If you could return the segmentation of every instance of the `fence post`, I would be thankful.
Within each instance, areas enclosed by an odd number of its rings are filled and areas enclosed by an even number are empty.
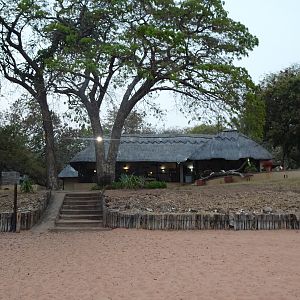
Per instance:
[[[14,186],[14,195],[13,212],[13,231],[16,232],[17,232],[17,213],[18,209],[17,196],[17,183],[15,183]]]

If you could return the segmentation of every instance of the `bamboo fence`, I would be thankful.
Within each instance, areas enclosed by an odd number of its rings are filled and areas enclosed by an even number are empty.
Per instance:
[[[197,213],[179,214],[171,213],[173,214],[133,213],[120,212],[115,210],[105,209],[104,214],[105,214],[104,223],[106,227],[115,228],[130,228],[154,230],[231,230],[265,230],[288,229],[300,229],[299,221],[300,217],[300,214],[218,214],[203,214]]]
[[[34,209],[35,210],[23,211],[18,211],[17,214],[17,231],[22,230],[26,230],[30,229],[39,221],[49,202],[51,197],[51,193],[47,191],[46,195],[41,202],[38,208]],[[0,232],[11,232],[13,229],[13,223],[14,221],[13,212],[3,212],[5,213],[0,213]]]

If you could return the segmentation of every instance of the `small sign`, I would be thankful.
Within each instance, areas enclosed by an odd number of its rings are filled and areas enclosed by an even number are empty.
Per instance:
[[[20,180],[20,173],[15,171],[10,171],[8,172],[1,172],[1,181],[2,185],[8,185],[19,184]]]

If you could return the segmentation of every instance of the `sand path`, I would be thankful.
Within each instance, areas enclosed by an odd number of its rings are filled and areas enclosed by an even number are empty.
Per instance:
[[[62,233],[47,233],[23,232],[19,234],[5,233],[0,234],[0,299],[82,299],[276,299],[300,299],[300,231],[264,231],[256,232],[210,231],[168,232],[164,231],[124,230],[119,229],[106,232]]]

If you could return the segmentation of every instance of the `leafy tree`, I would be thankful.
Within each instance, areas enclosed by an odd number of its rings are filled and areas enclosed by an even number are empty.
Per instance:
[[[237,118],[232,119],[234,125],[236,126],[238,130],[253,139],[260,142],[263,140],[264,135],[266,111],[265,110],[265,102],[261,95],[259,90],[254,93],[250,93],[246,94],[244,104]]]
[[[282,163],[287,162],[290,167],[291,165],[291,155],[293,155],[294,160],[299,162],[300,144],[300,67],[295,65],[277,73],[268,75],[261,83],[261,96],[264,100],[266,104],[266,119],[265,138],[271,142],[274,147],[280,147],[282,150]]]
[[[186,130],[187,133],[196,134],[216,134],[220,132],[226,128],[221,125],[221,124],[210,125],[206,124],[200,124]]]
[[[45,133],[47,176],[47,186],[50,188],[57,188],[57,180],[52,117],[47,101],[47,93],[48,85],[51,80],[51,76],[48,76],[45,71],[45,59],[51,57],[56,47],[57,41],[53,39],[51,46],[43,38],[41,29],[47,20],[48,13],[46,7],[48,1],[39,0],[35,1],[29,0],[7,1],[0,0],[0,31],[1,35],[0,44],[0,69],[5,78],[11,82],[20,86],[26,90],[38,103],[42,115],[44,135]],[[42,51],[45,44],[49,45],[46,51]]]
[[[143,119],[147,116],[145,111],[138,111],[137,109],[133,109],[128,116],[125,121],[123,127],[122,133],[125,134],[147,134],[154,133],[156,129],[152,127],[150,123],[146,123]],[[118,112],[118,108],[114,105],[113,108],[108,110],[105,119],[103,122],[104,133],[109,135],[112,131],[113,125]]]
[[[44,185],[46,180],[44,165],[44,161],[35,153],[30,150],[27,146],[27,137],[21,133],[20,125],[16,124],[17,125],[6,125],[0,128],[0,171],[8,171],[12,170],[19,171],[20,173],[29,175],[29,177],[33,179],[38,183]]]
[[[67,1],[55,0],[56,20],[45,28],[52,43],[60,37],[55,57],[47,60],[50,69],[57,71],[56,92],[67,95],[70,99],[70,103],[76,106],[78,102],[85,107],[90,119],[94,137],[104,137],[103,124],[99,113],[105,101],[111,102],[110,93],[117,90],[120,97],[119,105],[112,130],[110,144],[107,156],[104,155],[104,141],[95,143],[97,179],[99,184],[103,175],[108,174],[114,179],[115,166],[121,134],[126,119],[137,103],[161,91],[171,91],[182,95],[182,103],[188,109],[200,107],[211,109],[221,106],[228,110],[239,109],[241,93],[251,87],[252,83],[245,69],[233,66],[233,59],[243,57],[258,44],[257,38],[250,34],[245,26],[229,18],[221,0],[202,1],[188,0],[179,1],[169,0],[129,0]]]
[[[19,134],[26,137],[26,146],[37,158],[45,163],[46,158],[44,150],[45,148],[45,138],[42,126],[43,122],[38,103],[25,96],[23,96],[12,104],[9,110],[4,117],[6,124],[14,125],[15,123],[18,128]],[[91,130],[82,126],[82,128],[74,128],[69,125],[69,123],[73,123],[67,119],[63,123],[60,117],[52,111],[53,129],[55,140],[55,150],[58,170],[61,170],[70,160],[75,154],[83,149],[87,145],[88,139],[92,134]]]

